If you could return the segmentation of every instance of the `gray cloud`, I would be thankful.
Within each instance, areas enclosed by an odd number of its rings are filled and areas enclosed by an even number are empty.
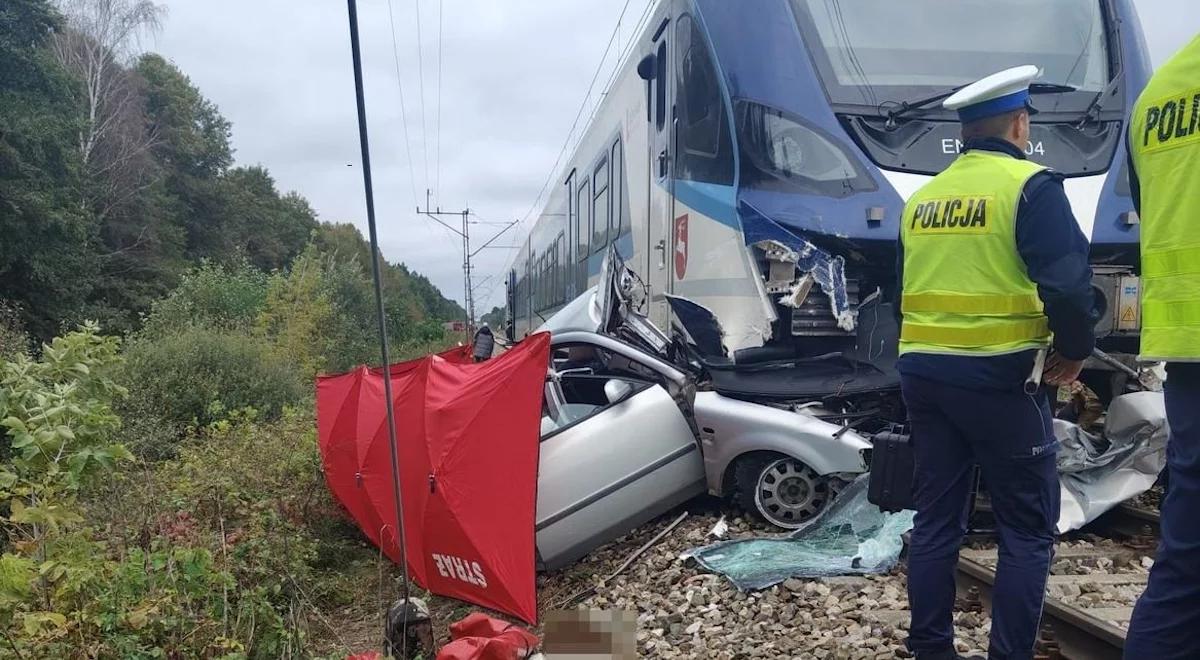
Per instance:
[[[424,69],[424,128],[419,80],[415,1],[393,0],[400,72],[408,117],[412,170],[406,152],[386,0],[362,0],[359,7],[381,245],[387,257],[427,274],[449,297],[462,300],[461,247],[448,231],[414,212],[425,201],[424,188],[435,188],[435,203],[447,210],[468,206],[489,222],[514,218],[527,212],[557,154],[623,4],[623,0],[577,3],[524,0],[447,0],[443,6],[440,178],[437,165],[438,1],[420,2]],[[352,221],[366,231],[345,3],[333,1],[293,0],[164,0],[170,12],[162,32],[150,46],[176,62],[233,123],[237,162],[267,165],[283,190],[297,190],[309,199],[325,221]],[[480,279],[502,271],[509,252],[488,250],[476,259]],[[502,289],[489,282],[478,287],[481,293],[493,290],[486,306],[500,302]],[[498,226],[474,225],[473,238],[480,245]],[[512,245],[506,236],[496,244]]]
[[[467,204],[484,219],[494,221],[519,217],[527,211],[549,173],[610,36],[625,0],[593,0],[587,3],[552,0],[443,0],[440,178],[437,165],[438,1],[420,1],[426,117],[422,129],[416,24],[417,0],[393,0],[400,69],[408,118],[412,169],[406,153],[386,0],[361,0],[359,6],[381,244],[386,256],[426,274],[449,297],[462,300],[461,247],[449,232],[413,211],[418,203],[424,204],[424,189],[437,187],[435,204],[456,210]],[[281,188],[305,194],[325,221],[351,221],[366,231],[345,3],[334,0],[164,0],[170,11],[163,30],[152,47],[177,63],[233,123],[238,163],[267,165]],[[1136,0],[1153,62],[1160,63],[1200,31],[1200,15],[1190,10],[1194,0]],[[478,279],[494,276],[478,289],[489,298],[478,301],[479,313],[502,301],[501,274],[509,252],[489,249],[476,260]],[[646,1],[630,2],[624,25],[626,36]],[[477,245],[497,227],[479,224],[472,229]],[[517,239],[506,237],[496,243],[509,246]]]

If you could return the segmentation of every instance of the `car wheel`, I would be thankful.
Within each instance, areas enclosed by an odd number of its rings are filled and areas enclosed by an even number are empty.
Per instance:
[[[775,455],[753,457],[742,461],[737,465],[736,480],[736,498],[741,508],[754,513],[772,525],[786,529],[796,529],[814,517],[826,508],[836,495],[835,485],[831,478],[819,475],[815,470],[794,458]]]

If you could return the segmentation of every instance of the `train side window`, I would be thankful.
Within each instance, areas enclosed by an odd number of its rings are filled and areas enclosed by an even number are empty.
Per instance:
[[[577,259],[581,262],[585,262],[589,254],[590,226],[588,219],[590,214],[591,202],[589,180],[585,178],[578,189],[576,197],[576,209]]]
[[[610,235],[614,240],[628,230],[623,194],[624,183],[622,143],[619,139],[612,146],[611,169],[611,212]]]
[[[523,285],[523,278],[514,271],[514,279],[515,285],[512,292],[512,297],[509,308],[512,314],[517,318],[521,318],[523,310],[521,308]]]
[[[557,237],[550,249],[548,256],[549,262],[549,269],[550,291],[548,297],[548,305],[552,306],[558,303],[558,297],[557,293],[562,285],[559,275],[558,240]]]
[[[547,256],[544,252],[539,259],[540,303],[539,307],[544,310],[547,306],[547,294],[550,283],[547,268]]]
[[[565,183],[568,195],[566,232],[567,240],[569,241],[578,236],[578,227],[576,223],[576,210],[574,197],[575,193],[574,180],[574,171],[571,172]],[[564,265],[570,263],[569,256],[563,259]]]
[[[553,283],[550,276],[550,272],[548,266],[549,253],[543,253],[540,258],[541,286],[541,309],[547,308],[549,299],[549,290]]]
[[[593,179],[594,191],[592,222],[593,226],[592,243],[592,250],[597,253],[607,247],[609,236],[608,232],[609,222],[609,179],[608,160],[605,156],[595,170]]]
[[[567,239],[564,233],[560,232],[556,244],[558,248],[558,256],[556,260],[558,267],[557,271],[560,279],[560,283],[557,289],[556,303],[564,303],[566,300],[569,278],[567,265],[571,263],[567,251]]]
[[[657,66],[655,89],[656,89],[656,127],[660,132],[665,128],[666,120],[667,100],[666,96],[667,74],[667,49],[666,38],[659,43],[656,62]]]
[[[717,70],[700,25],[689,15],[682,15],[677,23],[676,32],[676,87],[677,99],[676,110],[679,121],[679,128],[676,175],[683,179],[731,185],[733,181],[733,158],[729,124]]]
[[[527,256],[523,265],[524,276],[522,279],[521,289],[522,293],[522,303],[530,316],[533,310],[533,284],[532,257]]]

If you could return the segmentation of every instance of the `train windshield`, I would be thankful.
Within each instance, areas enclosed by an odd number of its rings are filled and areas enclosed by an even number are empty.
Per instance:
[[[1068,85],[1078,90],[1039,99],[1039,110],[1082,111],[1110,79],[1111,64],[1102,0],[917,0],[792,0],[802,31],[832,102],[836,105],[878,108],[968,83],[1009,67],[1033,63],[1043,69],[1042,82]]]

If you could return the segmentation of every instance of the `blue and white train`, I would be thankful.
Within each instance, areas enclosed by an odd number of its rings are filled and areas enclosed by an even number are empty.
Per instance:
[[[676,306],[676,317],[715,316],[720,346],[709,347],[732,364],[761,362],[763,356],[804,359],[853,350],[869,361],[883,355],[895,332],[890,309],[895,293],[894,255],[900,214],[907,197],[953,160],[961,147],[956,117],[939,103],[949,91],[1006,67],[1032,63],[1043,69],[1028,155],[1066,175],[1066,191],[1083,231],[1092,238],[1096,284],[1109,300],[1109,313],[1101,324],[1102,344],[1115,352],[1137,352],[1137,224],[1130,195],[1123,135],[1127,113],[1152,71],[1133,0],[660,0],[619,70],[510,268],[507,307],[513,337],[522,337],[596,281],[606,248],[612,243],[649,287],[649,318],[668,329],[674,297],[692,300],[694,315]]]

